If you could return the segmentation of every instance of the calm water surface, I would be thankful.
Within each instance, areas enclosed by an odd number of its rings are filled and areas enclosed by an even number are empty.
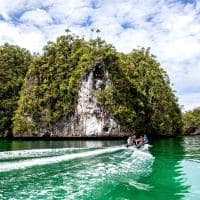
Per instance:
[[[164,139],[153,142],[148,151],[128,149],[123,147],[124,141],[4,141],[0,141],[0,200],[14,199],[18,200],[23,199],[47,199],[88,200],[139,200],[137,199],[146,200],[196,200],[200,199],[200,136],[188,137],[180,139]]]

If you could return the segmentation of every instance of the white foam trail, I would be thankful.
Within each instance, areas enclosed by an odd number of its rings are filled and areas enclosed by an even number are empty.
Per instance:
[[[150,149],[148,148],[152,146],[148,144],[146,144],[142,146],[143,147],[138,148],[134,146],[130,146],[127,148],[131,149],[143,151],[147,151]]]
[[[1,163],[0,168],[0,172],[4,172],[14,170],[20,169],[24,169],[30,167],[36,166],[49,164],[62,162],[63,161],[71,160],[73,159],[87,157],[91,156],[95,156],[107,153],[109,153],[121,150],[127,148],[125,147],[113,147],[109,148],[103,149],[91,151],[88,152],[76,153],[65,155],[50,157],[42,158],[38,158],[21,161],[13,162],[5,162]]]
[[[147,184],[141,183],[139,183],[139,182],[128,177],[124,177],[122,178],[118,178],[118,181],[125,184],[135,187],[136,189],[149,191],[149,190],[153,188],[154,187]]]
[[[26,150],[8,151],[0,152],[0,160],[10,159],[21,158],[36,157],[47,156],[59,153],[66,153],[67,151],[78,150],[91,149],[89,148],[54,148],[50,149],[36,149]]]
[[[144,190],[148,191],[154,187],[151,186],[146,184],[140,183],[136,181],[131,180],[127,183],[130,185],[140,190]]]

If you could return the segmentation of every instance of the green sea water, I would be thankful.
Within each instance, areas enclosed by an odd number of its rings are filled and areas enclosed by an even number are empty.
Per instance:
[[[162,139],[152,142],[150,147],[145,150],[139,150],[123,147],[124,141],[32,141],[12,141],[0,140],[0,199],[3,200],[39,199],[37,200],[50,199],[82,200],[169,200],[196,200],[200,199],[200,136],[186,137],[178,139]]]

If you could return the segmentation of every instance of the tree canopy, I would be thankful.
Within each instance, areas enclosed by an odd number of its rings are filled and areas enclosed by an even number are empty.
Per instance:
[[[127,54],[118,52],[112,45],[108,44],[99,37],[87,41],[83,38],[72,35],[68,30],[67,35],[59,36],[55,42],[49,42],[44,48],[43,54],[33,58],[26,74],[27,67],[32,59],[29,52],[14,46],[8,46],[6,51],[9,56],[5,56],[2,49],[0,57],[1,61],[2,72],[9,67],[10,71],[9,79],[6,74],[2,74],[3,78],[7,85],[12,84],[6,88],[12,88],[10,93],[2,86],[5,90],[1,89],[2,99],[5,101],[12,99],[12,110],[9,115],[9,125],[5,125],[4,117],[1,117],[1,127],[11,127],[11,119],[15,108],[14,125],[13,131],[14,135],[31,135],[36,132],[40,128],[51,130],[53,125],[63,117],[67,118],[74,113],[77,103],[78,94],[80,87],[82,76],[87,73],[98,63],[103,64],[108,72],[108,75],[111,82],[111,86],[95,93],[97,99],[102,106],[111,113],[114,118],[125,130],[130,131],[135,130],[140,133],[157,134],[168,134],[172,135],[181,133],[182,129],[181,112],[175,96],[170,84],[169,78],[154,55],[150,54],[150,49],[137,49]],[[18,93],[21,87],[23,81],[23,85],[17,107]],[[6,45],[1,48],[6,49]],[[7,104],[3,103],[2,107]]]
[[[150,49],[140,48],[142,49],[134,50],[128,54],[118,54],[118,59],[117,64],[108,67],[110,74],[110,78],[112,81],[112,86],[98,95],[99,99],[111,112],[116,119],[128,130],[136,130],[139,134],[143,133],[156,134],[170,134],[168,135],[180,134],[182,130],[181,113],[177,100],[171,88],[169,78],[164,70],[161,68],[154,55],[150,54]]]
[[[200,125],[200,107],[198,107],[190,111],[185,111],[187,112],[183,113],[183,118],[184,128],[194,127],[198,127],[199,129]]]
[[[24,49],[7,43],[1,46],[0,47],[0,135],[4,135],[4,136],[10,133],[11,133],[12,125],[12,119],[14,111],[17,109],[17,103],[19,96],[19,92],[24,81],[25,76],[29,66],[31,59],[31,54],[25,49]]]

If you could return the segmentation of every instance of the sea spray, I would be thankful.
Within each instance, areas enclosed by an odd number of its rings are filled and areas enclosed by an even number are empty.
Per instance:
[[[127,148],[122,146],[117,146],[113,147],[89,148],[71,149],[79,152],[74,153],[68,150],[71,150],[67,148],[59,149],[44,149],[19,151],[9,152],[16,156],[27,156],[26,161],[24,160],[15,161],[1,160],[0,169],[0,181],[4,188],[13,188],[14,193],[9,190],[3,191],[5,192],[0,194],[4,196],[0,199],[4,199],[9,196],[15,199],[51,199],[52,197],[60,199],[94,199],[94,195],[98,200],[98,195],[102,195],[102,191],[107,187],[106,192],[109,192],[111,188],[115,188],[120,183],[128,187],[142,188],[144,190],[149,190],[152,188],[147,185],[141,185],[139,181],[140,177],[146,176],[151,173],[154,157],[147,151],[143,152],[143,151],[131,148]],[[47,157],[51,151],[54,151],[65,155],[62,155]],[[35,153],[36,158],[27,157],[28,155]],[[45,156],[41,158],[37,157],[37,153]]]
[[[91,151],[83,152],[81,153],[69,154],[58,156],[49,157],[43,158],[38,158],[21,161],[11,162],[2,162],[0,166],[0,172],[4,172],[12,170],[23,169],[30,167],[42,165],[44,165],[56,163],[64,161],[72,160],[74,159],[87,157],[91,156],[95,156],[107,153],[109,153],[121,150],[125,148],[126,147],[109,147],[111,148],[102,149]]]
[[[69,153],[80,151],[84,151],[88,150],[97,149],[93,147],[90,148],[60,148],[42,149],[36,149],[26,150],[8,151],[0,152],[0,160],[4,160],[19,159],[29,158],[44,157],[60,155],[64,154]]]

